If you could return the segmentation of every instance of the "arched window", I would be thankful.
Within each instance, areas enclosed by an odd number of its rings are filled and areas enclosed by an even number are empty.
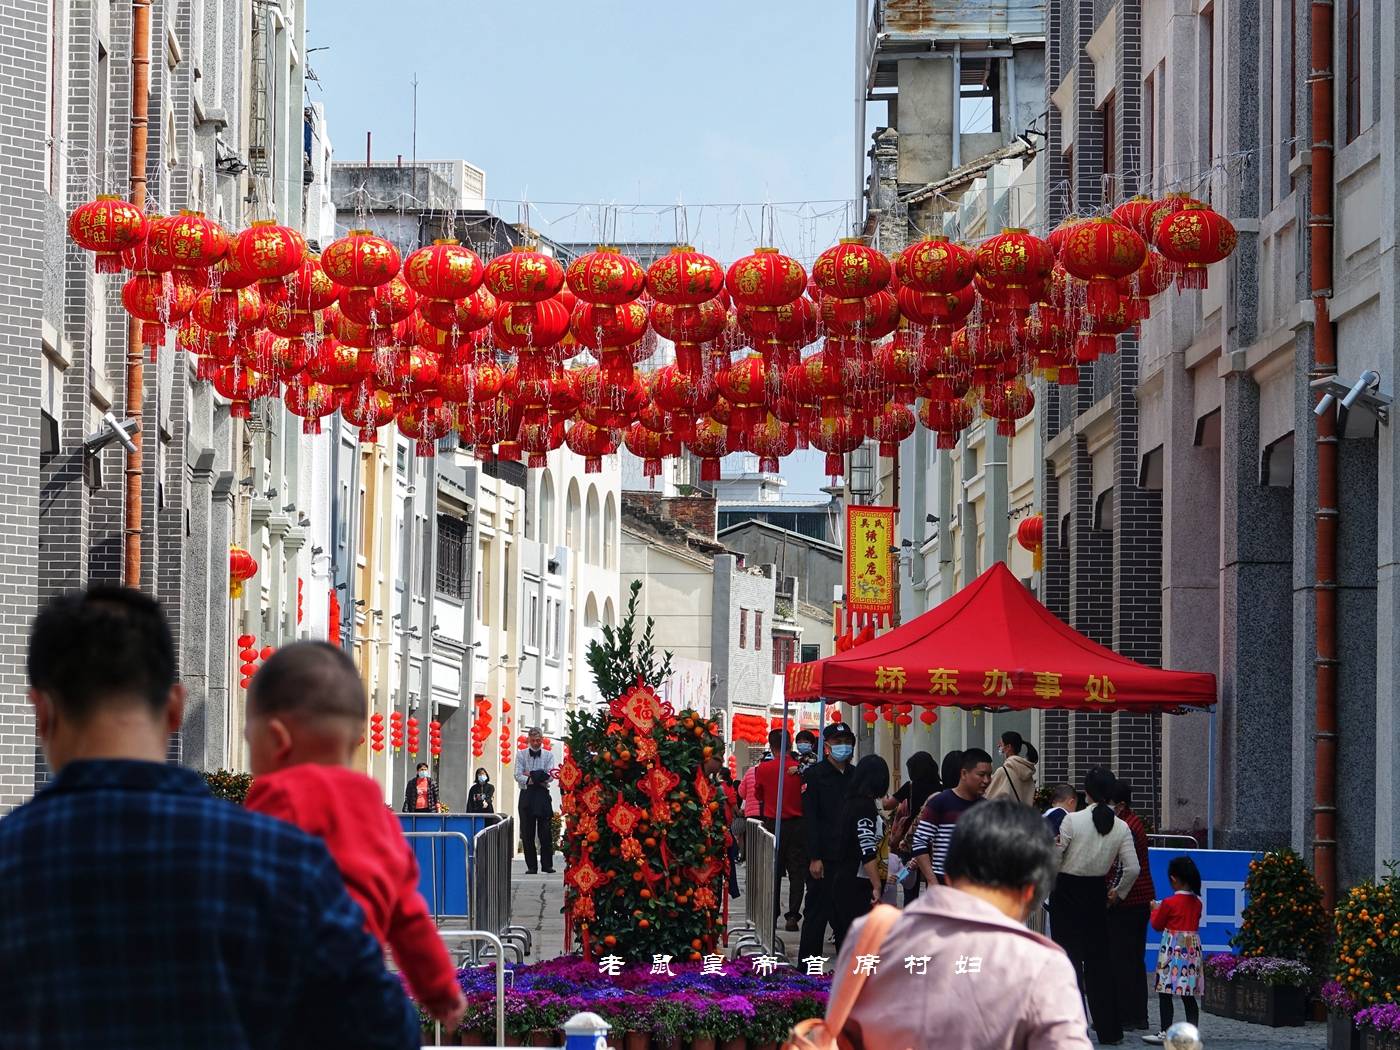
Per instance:
[[[567,492],[566,505],[565,546],[574,551],[579,551],[582,540],[581,521],[581,504],[577,481],[571,478]]]
[[[541,472],[538,503],[539,521],[538,536],[548,556],[556,545],[555,516],[555,496],[551,473],[547,469]]]
[[[585,537],[586,545],[584,557],[588,564],[598,565],[600,561],[600,510],[596,487],[590,485],[587,493],[585,509]]]
[[[610,597],[605,600],[603,616],[603,624],[610,626],[616,626],[616,615],[613,601]]]
[[[616,561],[616,546],[615,535],[618,526],[615,499],[611,491],[606,497],[602,536],[603,552],[603,567],[612,571],[617,568]]]
[[[599,624],[599,616],[597,603],[594,595],[590,593],[587,598],[585,608],[584,619],[586,628],[596,628]]]

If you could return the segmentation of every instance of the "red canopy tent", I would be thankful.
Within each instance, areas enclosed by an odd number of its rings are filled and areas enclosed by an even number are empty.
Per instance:
[[[1213,674],[1158,669],[1138,663],[1089,640],[1051,614],[1002,563],[997,563],[949,600],[904,625],[855,648],[818,661],[788,666],[784,692],[788,702],[827,698],[855,704],[911,703],[926,706],[1019,710],[1035,708],[1088,711],[1166,712],[1215,704],[1217,697]]]

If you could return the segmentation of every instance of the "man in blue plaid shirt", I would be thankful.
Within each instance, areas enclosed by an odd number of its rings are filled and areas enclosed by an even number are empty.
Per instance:
[[[71,594],[48,603],[33,625],[27,659],[37,732],[56,779],[0,823],[0,1044],[10,1050],[49,1048],[265,1048],[301,1046],[404,1048],[419,1046],[418,1017],[397,979],[385,970],[383,956],[323,844],[295,828],[212,797],[198,772],[165,764],[167,739],[180,725],[185,693],[176,679],[173,639],[158,602],[135,591],[111,588]]]

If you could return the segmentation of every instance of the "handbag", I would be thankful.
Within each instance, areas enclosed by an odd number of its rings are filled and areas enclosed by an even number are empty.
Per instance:
[[[890,833],[888,839],[891,852],[901,853],[899,846],[912,826],[912,817],[910,811],[908,798],[899,803],[891,822]]]
[[[810,1018],[795,1025],[781,1050],[862,1050],[852,1040],[841,1033],[853,1009],[868,975],[862,972],[850,975],[840,985],[838,995],[829,1001],[826,1016],[822,1018]],[[862,927],[853,955],[878,955],[886,936],[901,914],[899,908],[881,903],[873,908]]]

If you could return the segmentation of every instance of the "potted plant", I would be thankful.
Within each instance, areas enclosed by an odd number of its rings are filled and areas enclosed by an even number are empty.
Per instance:
[[[1313,972],[1305,965],[1295,960],[1263,956],[1242,958],[1234,969],[1230,983],[1234,986],[1234,1017],[1240,1020],[1272,1027],[1301,1026],[1306,1018],[1307,990],[1314,985]]]
[[[1206,1012],[1219,1016],[1233,1018],[1235,1014],[1235,991],[1232,982],[1233,972],[1239,961],[1237,956],[1227,953],[1222,953],[1206,957],[1204,964],[1205,992],[1202,1007]]]
[[[1354,1018],[1360,1037],[1360,1050],[1400,1050],[1400,1006],[1391,1002],[1380,1005],[1370,1006],[1357,1011]]]
[[[755,1007],[748,997],[736,994],[722,997],[715,1002],[712,1009],[714,1035],[721,1050],[747,1050],[746,1028],[754,1019],[756,1014]]]
[[[1359,1050],[1360,1037],[1354,1022],[1355,1004],[1343,985],[1334,979],[1323,984],[1319,997],[1327,1012],[1328,1050]]]

